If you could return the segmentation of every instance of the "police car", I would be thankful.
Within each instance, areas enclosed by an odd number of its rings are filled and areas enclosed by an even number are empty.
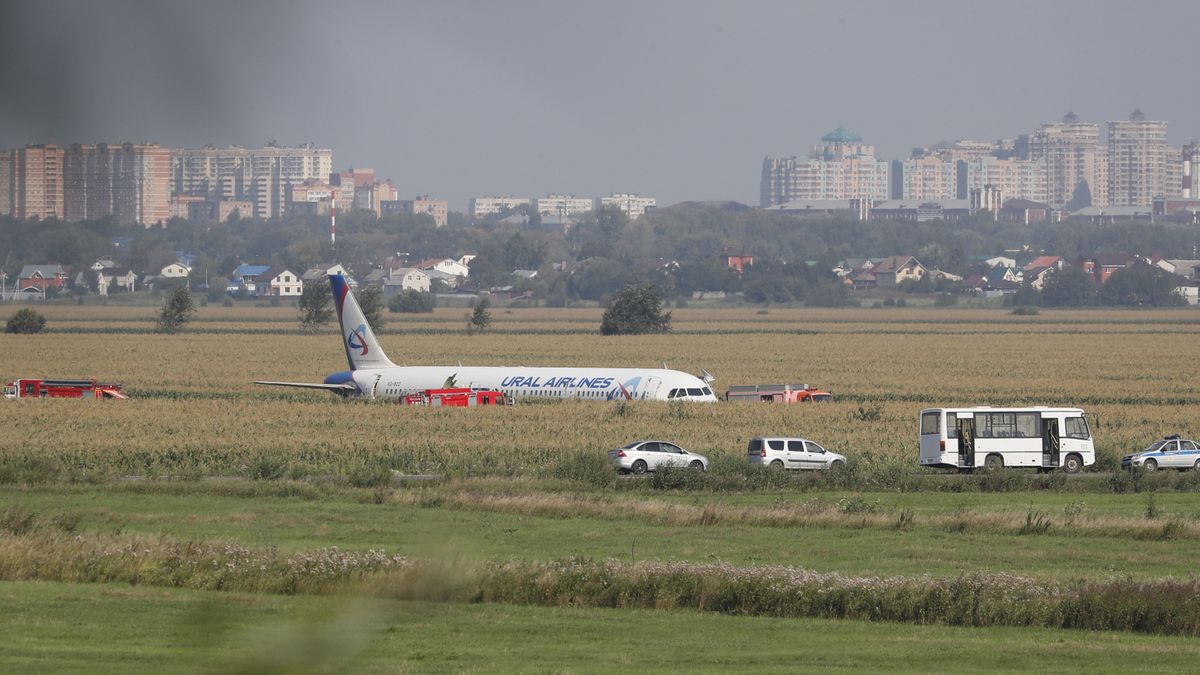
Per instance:
[[[1155,442],[1140,452],[1123,457],[1121,463],[1122,469],[1128,469],[1139,465],[1146,471],[1155,471],[1161,468],[1171,468],[1183,470],[1190,469],[1200,470],[1200,445],[1191,440],[1182,439],[1179,435],[1175,434]]]

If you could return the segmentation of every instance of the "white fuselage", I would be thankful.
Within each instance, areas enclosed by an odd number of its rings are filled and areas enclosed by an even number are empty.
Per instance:
[[[395,399],[425,390],[449,387],[464,387],[501,391],[514,400],[529,398],[603,400],[675,400],[716,402],[717,398],[705,382],[699,378],[680,371],[663,369],[618,368],[537,367],[396,366],[392,367],[357,369],[350,374],[360,396],[373,398]]]

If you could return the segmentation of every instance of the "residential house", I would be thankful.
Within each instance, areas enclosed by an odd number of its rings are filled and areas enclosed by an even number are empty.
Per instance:
[[[63,288],[68,280],[68,273],[62,265],[55,264],[47,265],[27,265],[23,266],[18,276],[18,290],[22,292],[44,292]]]
[[[929,270],[928,273],[929,278],[935,281],[940,280],[954,282],[959,282],[963,281],[963,277],[940,269],[935,268]]]
[[[746,267],[752,267],[754,263],[754,256],[744,252],[737,254],[730,253],[727,247],[718,257],[725,263],[727,267],[734,270],[740,279]]]
[[[431,280],[429,274],[422,270],[415,268],[398,268],[385,271],[381,278],[383,291],[386,297],[405,290],[414,290],[422,292],[431,292]]]
[[[1126,268],[1130,263],[1132,256],[1126,253],[1101,253],[1090,256],[1083,256],[1078,259],[1077,264],[1083,271],[1093,277],[1096,282],[1103,285],[1115,271]]]
[[[1061,268],[1054,266],[1041,266],[1030,269],[1026,269],[1023,275],[1024,281],[1028,283],[1032,288],[1038,291],[1043,290],[1045,283],[1049,276]]]
[[[161,279],[176,279],[189,277],[190,272],[190,268],[178,262],[173,262],[163,267],[158,276]]]
[[[855,290],[862,290],[875,287],[877,284],[877,278],[872,268],[858,268],[849,273],[844,279],[844,283],[850,286]]]
[[[1035,269],[1051,267],[1058,269],[1062,269],[1065,265],[1065,261],[1061,256],[1045,255],[1036,257],[1028,263],[1023,266],[1023,271],[1028,272]]]
[[[414,267],[426,271],[434,270],[458,277],[465,278],[469,277],[470,269],[468,265],[458,260],[447,258],[441,259],[431,259],[423,260]]]
[[[126,292],[135,292],[138,279],[138,275],[130,269],[117,267],[103,272],[100,279],[102,283],[99,285],[100,293],[106,295],[111,290]]]
[[[257,281],[258,277],[269,270],[269,266],[265,265],[259,265],[243,264],[234,270],[226,289],[231,293],[245,292],[251,294],[256,294]]]
[[[93,263],[90,268],[92,271],[97,272],[108,269],[115,268],[116,264],[114,261],[106,259],[100,259]]]
[[[348,285],[352,288],[357,287],[357,283],[343,265],[336,263],[330,266],[324,266],[309,268],[301,276],[302,282],[306,284],[312,282],[319,283],[325,281],[328,275],[339,274],[346,278]]]
[[[1176,293],[1183,297],[1188,305],[1195,306],[1200,304],[1200,281],[1193,279],[1188,279],[1177,276]]]
[[[523,280],[532,280],[538,276],[538,270],[521,269],[517,269],[512,272],[513,276]]]
[[[906,281],[916,281],[922,279],[927,273],[926,268],[912,256],[891,256],[882,261],[871,270],[875,277],[876,285],[884,287],[895,286]]]
[[[1195,280],[1200,278],[1200,260],[1176,259],[1170,259],[1168,260],[1160,260],[1157,264],[1164,269],[1176,275]]]
[[[255,294],[260,297],[299,297],[303,291],[303,280],[293,272],[280,266],[273,266],[255,278]]]
[[[986,277],[994,283],[1002,281],[1019,284],[1023,282],[1024,278],[1024,274],[1022,270],[1018,270],[1013,267],[996,266]]]

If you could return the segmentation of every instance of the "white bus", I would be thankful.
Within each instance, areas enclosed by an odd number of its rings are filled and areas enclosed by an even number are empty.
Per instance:
[[[1068,473],[1076,473],[1083,467],[1096,463],[1092,436],[1083,410],[1078,408],[1053,408],[1037,406],[1022,408],[936,408],[923,410],[920,415],[920,465],[971,471],[980,466],[990,470],[1005,467],[1037,467],[1041,472],[1059,468]]]

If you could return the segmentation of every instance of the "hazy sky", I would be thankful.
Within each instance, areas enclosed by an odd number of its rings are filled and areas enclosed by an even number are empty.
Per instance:
[[[447,198],[460,211],[474,195],[567,192],[591,197],[624,190],[658,197],[660,206],[688,199],[735,199],[756,205],[762,156],[799,154],[839,124],[859,133],[887,159],[906,156],[910,148],[944,139],[1014,137],[1073,109],[1086,121],[1124,120],[1135,107],[1170,123],[1170,141],[1177,145],[1200,133],[1200,88],[1196,84],[1195,32],[1200,23],[1200,2],[915,1],[911,2],[686,1],[498,2],[100,1],[0,0],[0,148],[35,142],[155,141],[171,146],[312,142],[333,149],[336,167],[369,166],[396,183],[403,196],[426,193]]]

